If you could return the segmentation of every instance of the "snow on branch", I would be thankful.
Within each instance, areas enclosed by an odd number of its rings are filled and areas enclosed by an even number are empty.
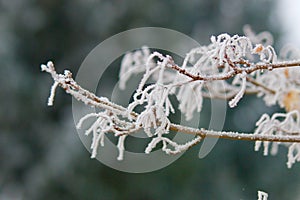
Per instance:
[[[300,105],[300,60],[281,60],[283,56],[278,56],[272,46],[273,39],[267,31],[256,35],[249,27],[245,27],[245,36],[234,35],[232,36],[226,33],[211,37],[211,43],[190,50],[186,55],[182,63],[176,64],[170,55],[164,55],[158,52],[153,52],[147,47],[143,47],[139,50],[127,53],[122,60],[119,77],[121,89],[125,89],[127,81],[133,76],[139,73],[144,74],[133,96],[133,101],[126,107],[115,104],[105,97],[99,97],[78,85],[72,77],[72,73],[66,69],[64,74],[59,74],[55,71],[54,64],[50,61],[45,65],[41,65],[41,70],[49,73],[54,81],[50,91],[48,102],[49,106],[53,105],[56,90],[58,86],[62,88],[76,99],[87,105],[101,109],[96,113],[90,113],[82,117],[77,124],[77,128],[82,128],[86,121],[94,120],[84,134],[92,136],[92,158],[96,158],[99,144],[104,147],[104,139],[106,135],[112,133],[118,140],[117,146],[119,153],[117,159],[122,160],[125,155],[125,141],[127,136],[141,130],[151,140],[145,148],[145,153],[150,153],[159,143],[163,144],[161,148],[166,154],[178,154],[197,144],[207,137],[215,137],[227,139],[255,141],[255,151],[263,148],[264,155],[268,155],[270,147],[272,156],[277,153],[279,144],[288,147],[288,160],[287,164],[289,168],[296,162],[300,161],[300,121],[299,117]],[[185,116],[187,120],[191,120],[195,112],[201,112],[203,105],[203,98],[219,98],[228,100],[229,107],[236,107],[245,94],[255,94],[264,100],[267,106],[276,104],[285,109],[287,113],[276,113],[271,116],[264,114],[256,124],[257,128],[254,133],[243,133],[227,131],[217,131],[187,127],[172,123],[169,118],[171,113],[175,113],[174,104],[170,99],[171,94],[176,96],[179,102],[178,108]],[[171,130],[186,134],[194,134],[195,138],[183,144],[178,144],[167,136]],[[296,51],[290,48],[288,54],[298,55]],[[138,114],[137,107],[144,107]],[[261,195],[260,199],[267,199]]]

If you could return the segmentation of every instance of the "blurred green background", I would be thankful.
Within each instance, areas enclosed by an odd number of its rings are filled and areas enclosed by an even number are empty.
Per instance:
[[[110,169],[96,160],[92,160],[89,153],[82,144],[77,134],[72,116],[71,105],[71,98],[59,89],[55,98],[54,107],[47,107],[46,103],[52,81],[49,76],[40,72],[40,64],[53,60],[59,73],[66,68],[70,69],[74,75],[87,54],[102,41],[115,34],[132,28],[153,26],[174,29],[192,37],[202,44],[207,44],[211,35],[226,32],[232,34],[242,34],[242,26],[249,23],[256,32],[269,30],[279,42],[287,33],[280,19],[280,5],[277,1],[265,0],[215,0],[163,1],[159,0],[145,1],[129,1],[113,0],[109,1],[89,0],[64,0],[60,1],[50,0],[0,0],[0,103],[0,200],[15,199],[45,200],[56,199],[106,199],[133,199],[140,200],[163,199],[257,199],[257,190],[268,191],[270,199],[300,199],[300,177],[298,173],[300,164],[295,164],[291,170],[286,168],[286,149],[282,148],[276,157],[263,157],[261,152],[254,152],[254,146],[252,142],[220,140],[210,154],[202,160],[197,157],[199,146],[194,147],[171,165],[161,170],[144,174],[130,174]],[[251,97],[244,97],[238,108],[228,110],[224,129],[249,132],[253,131],[255,122],[263,112],[271,113],[279,110],[278,107],[266,108],[261,100]],[[299,19],[295,19],[295,24],[299,23]],[[280,42],[274,46],[280,46]]]

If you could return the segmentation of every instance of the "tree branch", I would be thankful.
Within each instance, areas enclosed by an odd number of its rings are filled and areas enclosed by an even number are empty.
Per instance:
[[[282,142],[295,142],[300,143],[300,139],[299,132],[297,136],[295,136],[293,132],[293,135],[281,135],[283,136],[274,135],[263,135],[259,134],[245,133],[226,131],[218,131],[202,129],[197,129],[189,127],[186,127],[172,123],[170,129],[170,130],[182,132],[183,133],[196,135],[200,136],[204,138],[207,137],[218,138],[234,140],[258,141]]]
[[[168,65],[167,67],[177,71],[182,74],[188,77],[189,77],[195,81],[198,80],[206,81],[225,80],[229,79],[233,77],[238,74],[243,74],[241,73],[246,72],[248,74],[258,70],[271,70],[280,68],[295,67],[300,66],[300,60],[294,60],[296,61],[292,61],[286,62],[288,61],[265,64],[259,64],[261,63],[256,64],[251,64],[247,63],[247,65],[251,65],[249,67],[245,68],[240,68],[238,67],[224,74],[212,75],[204,75],[206,76],[200,75],[196,75],[189,72],[185,69],[182,68],[177,65]],[[237,64],[242,64],[242,65],[246,64],[246,62],[241,60],[241,61],[234,63]]]
[[[71,95],[78,100],[95,107],[102,109],[106,109],[115,111],[121,115],[128,116],[127,109],[124,107],[113,103],[109,101],[99,97],[78,85],[73,79],[70,72],[64,74],[57,74],[53,66],[52,69],[44,65],[43,64],[42,70],[50,73],[52,77],[56,84],[64,89],[67,93]],[[175,131],[181,132],[187,134],[192,134],[196,136],[200,136],[202,138],[209,137],[236,140],[260,141],[281,142],[300,142],[300,138],[299,133],[294,133],[291,135],[283,135],[279,136],[275,135],[266,135],[234,132],[216,131],[203,129],[199,129],[193,128],[171,123],[170,130]],[[284,67],[291,67],[300,64],[299,62],[294,62],[293,64],[283,65],[273,65],[277,68]],[[178,66],[173,66],[175,70],[177,70],[181,73],[187,74],[187,76],[195,76],[190,74],[183,69],[178,68]],[[128,113],[132,118],[132,120],[136,120],[139,114],[135,112]],[[266,65],[260,66],[251,69],[259,70],[266,67]],[[137,131],[137,129],[133,131]]]

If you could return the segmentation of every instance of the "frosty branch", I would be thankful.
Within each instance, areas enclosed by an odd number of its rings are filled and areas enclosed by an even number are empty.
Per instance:
[[[126,107],[115,104],[105,97],[99,97],[78,85],[72,77],[71,71],[65,70],[64,74],[57,73],[52,62],[48,62],[47,65],[41,65],[41,69],[51,74],[54,81],[48,101],[49,106],[53,105],[55,90],[59,86],[75,98],[90,106],[99,108],[100,112],[87,114],[77,123],[77,128],[81,128],[82,124],[89,118],[95,118],[94,123],[85,131],[86,136],[92,133],[92,158],[96,157],[98,145],[104,145],[105,134],[112,133],[119,139],[117,145],[119,152],[118,160],[122,160],[124,155],[126,137],[142,129],[147,136],[152,139],[146,148],[144,153],[150,153],[161,142],[163,151],[168,154],[174,154],[182,152],[199,143],[206,137],[215,137],[227,139],[255,141],[255,150],[258,151],[262,145],[264,155],[269,155],[269,149],[272,155],[276,155],[279,144],[288,147],[288,161],[286,165],[290,168],[296,161],[300,161],[300,74],[299,70],[300,62],[300,52],[290,48],[283,48],[278,57],[272,45],[273,40],[269,34],[260,34],[256,35],[249,29],[245,29],[245,36],[222,34],[216,37],[212,35],[210,44],[206,46],[200,46],[188,52],[181,65],[176,64],[171,56],[155,52],[151,52],[149,48],[144,47],[134,52],[130,52],[125,55],[122,62],[120,72],[120,88],[124,89],[128,80],[133,76],[139,73],[143,73],[143,77],[140,82],[133,97],[133,101]],[[243,98],[244,94],[255,94],[263,100],[269,106],[277,104],[286,110],[286,113],[275,113],[271,116],[264,113],[256,124],[257,128],[254,133],[245,133],[207,130],[203,128],[197,129],[172,123],[169,119],[170,114],[176,112],[169,97],[174,94],[179,102],[179,110],[184,113],[187,120],[192,119],[194,112],[200,112],[202,108],[203,98],[214,98],[229,99],[229,107],[236,107],[239,101]],[[183,134],[191,134],[196,135],[194,139],[184,144],[178,144],[167,136],[170,130],[179,132]],[[143,110],[139,113],[135,111],[138,106],[143,106]]]
[[[227,58],[227,62],[229,63],[232,68],[232,70],[226,74],[222,76],[216,76],[212,75],[208,76],[195,75],[182,68],[177,65],[168,66],[168,67],[173,69],[184,75],[189,77],[194,81],[198,81],[198,80],[203,81],[207,81],[226,80],[232,78],[238,74],[244,74],[242,73],[250,74],[258,70],[272,70],[278,68],[284,68],[291,67],[300,66],[300,60],[298,60],[290,62],[281,62],[265,64],[253,64],[246,62],[243,60],[233,63]],[[246,65],[250,67],[244,68],[239,68],[238,65]],[[258,85],[257,85],[255,86],[260,86]]]

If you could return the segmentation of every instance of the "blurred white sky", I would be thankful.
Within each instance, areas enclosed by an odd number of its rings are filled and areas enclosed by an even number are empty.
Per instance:
[[[281,26],[282,30],[284,30],[285,34],[282,39],[284,43],[291,43],[295,46],[299,48],[300,46],[300,1],[298,0],[278,0],[277,3],[276,9],[276,13],[279,25]]]

